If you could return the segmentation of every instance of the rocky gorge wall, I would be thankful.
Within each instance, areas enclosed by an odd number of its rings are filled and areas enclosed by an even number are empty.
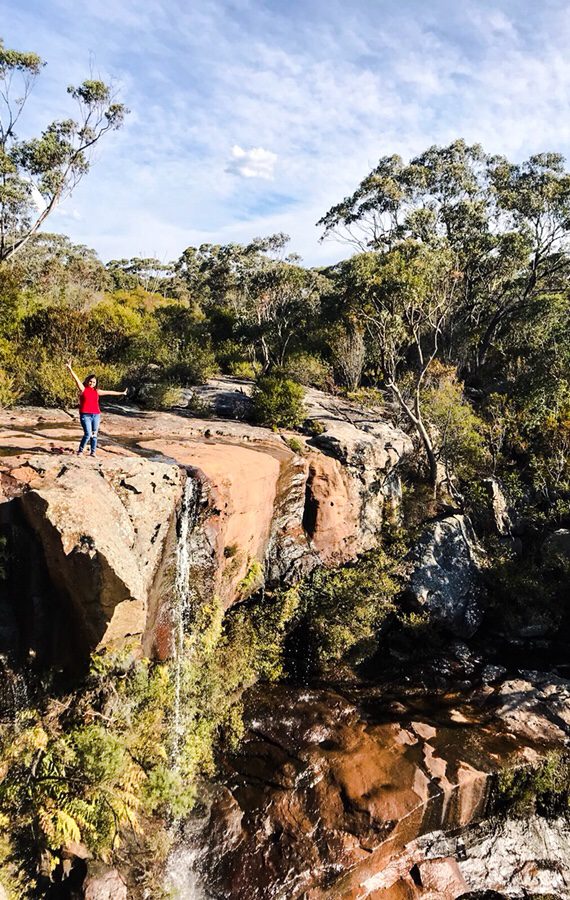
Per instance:
[[[290,584],[319,565],[339,565],[374,546],[385,515],[392,513],[399,496],[398,463],[410,448],[408,436],[388,423],[364,421],[360,427],[334,414],[323,416],[322,435],[292,450],[285,438],[243,423],[202,421],[174,414],[129,411],[104,415],[100,456],[95,460],[74,458],[79,431],[73,419],[63,412],[28,409],[1,414],[0,514],[10,559],[25,543],[44,575],[35,585],[21,577],[27,566],[19,561],[5,585],[0,624],[0,653],[21,655],[30,652],[63,666],[82,663],[94,649],[136,641],[147,655],[165,658],[172,650],[170,613],[177,520],[186,479],[196,483],[196,503],[190,536],[191,582],[197,603],[218,597],[226,609],[265,585]]]
[[[169,883],[181,897],[227,900],[365,900],[452,900],[489,887],[519,898],[535,887],[539,896],[556,887],[560,897],[570,897],[570,870],[559,860],[568,845],[564,822],[557,829],[540,821],[525,833],[498,820],[481,833],[498,773],[506,766],[533,769],[552,751],[564,752],[570,732],[570,685],[564,678],[528,671],[516,676],[473,655],[467,643],[482,623],[480,571],[484,555],[467,517],[454,511],[427,524],[411,555],[407,603],[446,631],[447,646],[431,663],[438,676],[434,690],[412,675],[414,660],[405,659],[390,685],[349,677],[345,682],[254,688],[246,698],[245,737],[240,749],[223,753],[219,777],[199,818],[189,822],[170,859]],[[265,587],[292,584],[318,566],[337,566],[375,546],[386,519],[399,515],[401,463],[412,450],[408,437],[388,422],[313,391],[310,412],[319,425],[313,438],[276,434],[241,422],[126,409],[105,414],[99,459],[77,459],[74,452],[80,433],[74,418],[64,412],[28,409],[0,413],[0,548],[5,575],[0,592],[0,661],[20,662],[31,656],[45,666],[71,670],[84,667],[92,650],[133,645],[136,654],[162,659],[172,656],[177,640],[173,606],[181,535],[185,533],[190,593],[197,604],[217,598],[225,610]],[[91,860],[83,894],[95,900],[111,895],[127,900],[127,886],[120,873]],[[489,854],[502,858],[500,879],[489,861]],[[518,868],[506,859],[516,845]],[[503,514],[496,531],[507,539]],[[398,667],[397,647],[386,668]],[[548,844],[539,858],[541,835]]]

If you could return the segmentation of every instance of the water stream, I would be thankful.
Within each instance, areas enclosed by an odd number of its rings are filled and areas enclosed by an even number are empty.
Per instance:
[[[180,748],[184,730],[181,703],[182,671],[184,652],[185,636],[190,615],[193,597],[193,589],[191,583],[191,534],[196,524],[200,497],[200,483],[187,474],[178,522],[176,561],[176,574],[173,603],[174,649],[174,689],[173,740],[172,762],[174,767],[178,769]]]

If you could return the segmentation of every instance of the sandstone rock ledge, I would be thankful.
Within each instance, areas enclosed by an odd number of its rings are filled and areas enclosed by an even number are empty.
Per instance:
[[[198,600],[219,597],[225,608],[266,584],[291,583],[320,564],[337,566],[375,545],[385,515],[397,505],[399,492],[398,461],[409,449],[409,438],[387,422],[361,426],[332,417],[316,446],[301,440],[302,452],[294,452],[285,436],[239,422],[201,420],[175,413],[151,413],[128,409],[104,414],[97,460],[74,457],[80,431],[73,416],[63,411],[27,408],[0,412],[0,491],[0,521],[15,553],[28,554],[38,577],[12,585],[0,603],[0,653],[38,650],[35,634],[46,634],[46,620],[51,620],[50,652],[44,647],[46,658],[64,663],[66,642],[73,658],[85,658],[93,649],[135,639],[147,653],[163,657],[171,651],[170,611],[176,561],[176,530],[186,483],[192,483],[192,519],[189,530],[191,589]],[[14,609],[16,595],[20,596],[20,612]]]

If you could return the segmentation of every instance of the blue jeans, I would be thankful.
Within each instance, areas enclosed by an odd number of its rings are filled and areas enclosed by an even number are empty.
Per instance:
[[[100,420],[100,414],[95,414],[83,413],[79,415],[84,434],[79,445],[79,453],[84,452],[83,451],[90,440],[90,450],[91,454],[95,454],[97,443],[97,436]]]

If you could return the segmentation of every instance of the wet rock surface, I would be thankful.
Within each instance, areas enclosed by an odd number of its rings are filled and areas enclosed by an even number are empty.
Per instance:
[[[549,749],[564,747],[570,730],[559,707],[570,683],[527,672],[525,677],[462,694],[413,691],[404,696],[371,685],[295,689],[283,687],[254,691],[248,699],[248,732],[240,753],[224,760],[224,788],[215,793],[201,837],[195,837],[194,878],[198,870],[211,898],[298,898],[457,897],[471,889],[509,887],[509,882],[488,881],[493,850],[481,849],[488,869],[478,871],[474,852],[471,868],[464,868],[457,843],[446,842],[445,834],[466,830],[486,817],[494,776],[501,767],[536,765]],[[526,859],[536,859],[537,845],[525,849],[522,838],[518,843]],[[566,851],[563,837],[555,854]],[[424,839],[440,831],[442,840]]]

